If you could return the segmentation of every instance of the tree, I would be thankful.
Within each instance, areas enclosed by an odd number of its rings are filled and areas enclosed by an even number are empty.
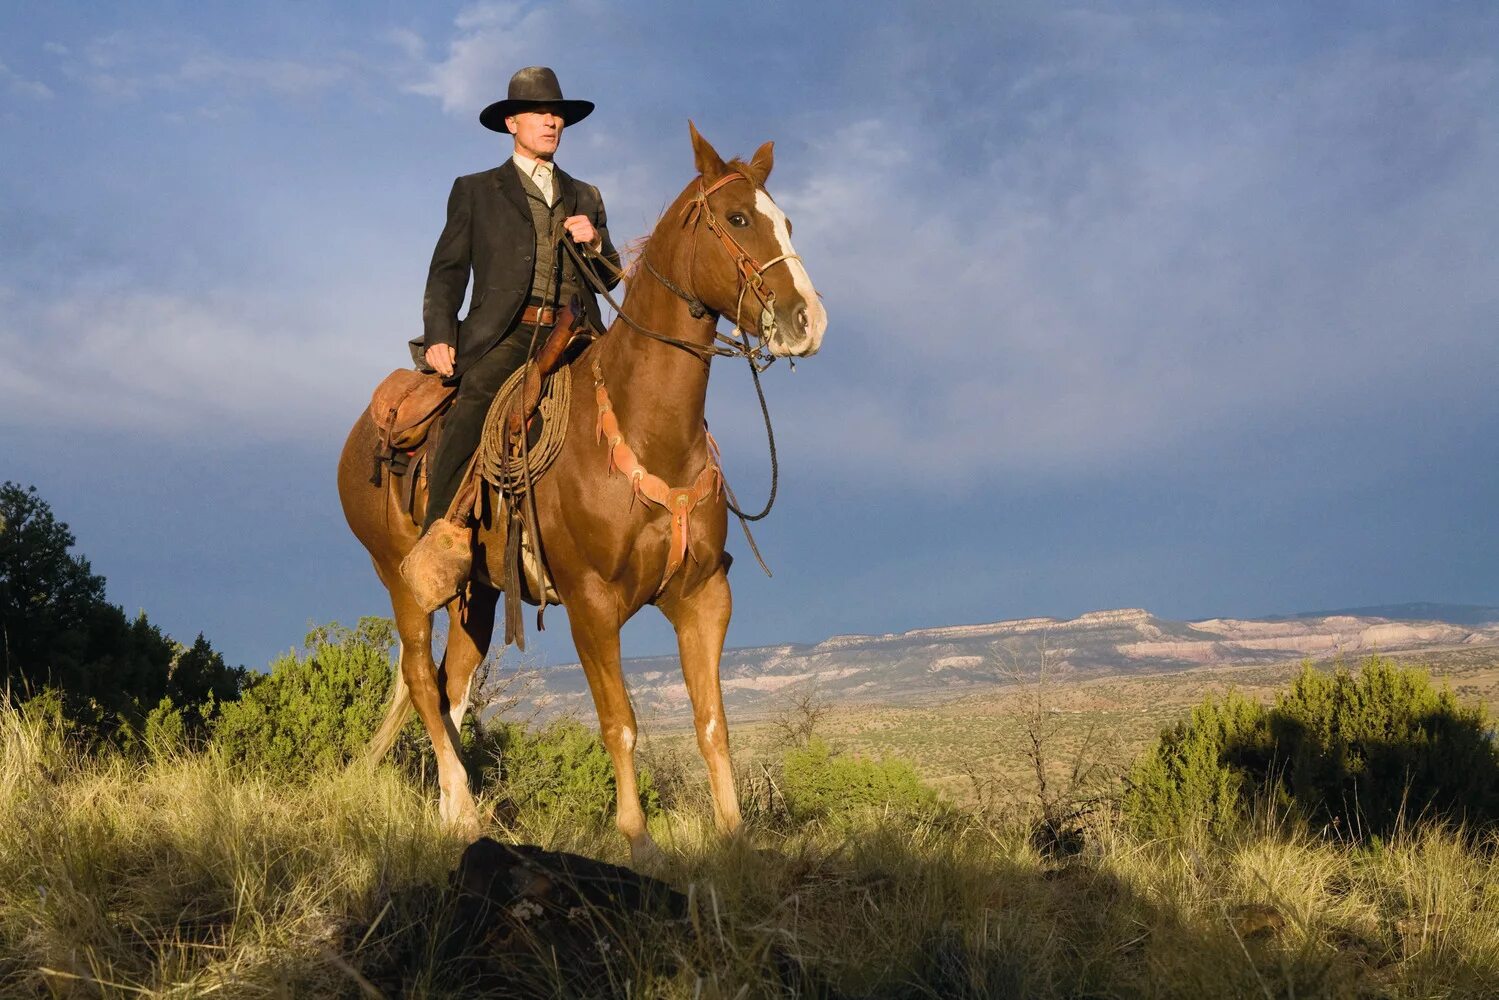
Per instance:
[[[52,679],[49,669],[68,647],[77,646],[79,636],[99,607],[105,604],[105,578],[93,573],[87,560],[68,552],[76,542],[67,525],[56,520],[33,486],[25,489],[9,481],[0,486],[0,630],[5,680],[13,687],[38,687]]]
[[[174,642],[141,613],[133,620],[105,599],[105,578],[93,572],[87,558],[70,552],[77,539],[34,489],[7,482],[0,486],[0,644],[5,684],[11,698],[23,698],[51,687],[60,693],[65,714],[77,729],[90,738],[112,738],[141,730],[147,715],[166,699],[181,711],[185,733],[198,735],[219,704],[237,696],[244,670],[228,667],[201,634],[190,648]]]

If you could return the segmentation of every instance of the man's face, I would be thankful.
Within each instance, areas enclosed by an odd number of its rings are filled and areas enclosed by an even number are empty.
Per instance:
[[[551,160],[558,147],[565,122],[556,108],[542,106],[506,118],[507,126],[514,136],[515,149],[524,155],[536,160]]]

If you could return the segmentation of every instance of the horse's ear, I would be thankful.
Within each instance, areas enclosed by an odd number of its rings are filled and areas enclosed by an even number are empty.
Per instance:
[[[747,166],[748,170],[756,184],[763,187],[773,167],[774,158],[773,153],[774,141],[767,141],[758,148]]]
[[[709,142],[700,134],[691,120],[688,121],[697,169],[704,178],[711,180],[721,176],[726,170],[726,164]]]

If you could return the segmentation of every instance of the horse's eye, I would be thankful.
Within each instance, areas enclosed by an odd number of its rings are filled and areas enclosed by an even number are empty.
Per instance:
[[[740,228],[746,228],[749,224],[749,219],[744,215],[738,212],[729,214],[728,219],[731,225]]]
[[[794,231],[794,227],[792,222],[788,217],[787,222],[787,232],[788,236],[792,235]]]

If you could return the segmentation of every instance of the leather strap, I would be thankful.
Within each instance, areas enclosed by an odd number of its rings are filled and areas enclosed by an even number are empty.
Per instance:
[[[527,366],[518,407],[512,409],[508,416],[509,434],[518,436],[525,421],[529,420],[539,404],[543,379],[554,372],[562,361],[563,355],[575,336],[583,329],[581,303],[576,311],[570,304],[558,310],[546,309],[548,313],[555,312],[555,324],[546,339]]]
[[[689,544],[692,512],[705,500],[720,493],[722,486],[720,470],[711,453],[706,464],[689,487],[673,487],[645,468],[625,441],[604,382],[597,354],[592,361],[598,410],[597,437],[607,445],[610,460],[608,472],[620,471],[629,479],[636,496],[667,509],[672,519],[667,564],[662,580],[656,591],[658,596],[685,561]]]

